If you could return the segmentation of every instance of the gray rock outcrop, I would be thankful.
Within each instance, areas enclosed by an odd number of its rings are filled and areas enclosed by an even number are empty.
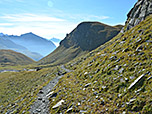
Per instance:
[[[134,6],[130,11],[127,16],[126,27],[123,28],[121,32],[124,32],[128,30],[137,25],[142,21],[148,16],[151,14],[152,14],[152,0],[138,0],[136,4]]]

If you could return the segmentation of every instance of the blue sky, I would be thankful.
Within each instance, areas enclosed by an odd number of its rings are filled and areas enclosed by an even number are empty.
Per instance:
[[[38,35],[48,39],[54,37],[62,39],[65,37],[66,33],[70,33],[80,22],[87,21],[98,21],[106,24],[113,25],[120,24],[124,24],[127,17],[127,14],[132,7],[133,7],[137,0],[0,0],[0,32],[11,35],[18,35],[23,34],[28,32],[32,32]]]

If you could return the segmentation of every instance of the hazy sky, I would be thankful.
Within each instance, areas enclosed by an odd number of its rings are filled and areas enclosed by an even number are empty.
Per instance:
[[[28,32],[32,32],[38,35],[49,39],[53,37],[62,39],[65,37],[66,33],[70,33],[80,22],[85,21],[97,21],[108,24],[113,25],[120,24],[124,24],[125,21],[127,17],[126,15],[133,6],[137,0],[0,0],[0,32],[11,35],[18,35],[23,34]]]

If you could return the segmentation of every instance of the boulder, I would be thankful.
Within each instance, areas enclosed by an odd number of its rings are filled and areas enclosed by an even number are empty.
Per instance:
[[[73,109],[72,107],[68,109],[67,109],[66,113],[70,113]]]
[[[85,85],[85,88],[89,87],[91,84],[92,83],[89,83]]]
[[[55,92],[53,91],[52,91],[46,95],[47,97],[50,96]]]
[[[143,74],[137,78],[128,88],[129,91],[131,89],[138,84],[145,76],[145,74]]]
[[[52,107],[54,109],[62,105],[62,103],[66,102],[64,100],[60,100],[57,104]]]

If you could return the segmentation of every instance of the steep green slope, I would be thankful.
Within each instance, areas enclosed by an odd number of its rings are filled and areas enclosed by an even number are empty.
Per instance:
[[[122,27],[121,25],[117,26],[114,27],[97,22],[82,22],[84,23],[80,23],[69,35],[68,33],[65,39],[60,42],[60,46],[53,52],[38,62],[40,64],[50,64],[56,65],[66,63],[73,59],[77,57],[85,54],[93,50],[111,39],[118,34]]]
[[[74,60],[67,64],[66,67],[73,70],[72,72],[65,75],[59,83],[54,90],[54,93],[58,93],[56,97],[50,97],[50,104],[51,102],[50,111],[52,113],[66,113],[64,112],[73,113],[82,113],[93,114],[97,113],[116,114],[116,113],[120,114],[140,114],[138,113],[147,114],[151,114],[152,112],[152,71],[152,35],[152,15],[145,20],[125,33],[121,33],[111,40],[85,56]],[[54,108],[56,103],[62,100],[63,104],[58,107]]]
[[[24,65],[30,64],[35,61],[33,61],[33,60],[24,55],[20,53],[14,52],[16,51],[8,50],[0,50],[0,66],[11,66],[20,65]]]

